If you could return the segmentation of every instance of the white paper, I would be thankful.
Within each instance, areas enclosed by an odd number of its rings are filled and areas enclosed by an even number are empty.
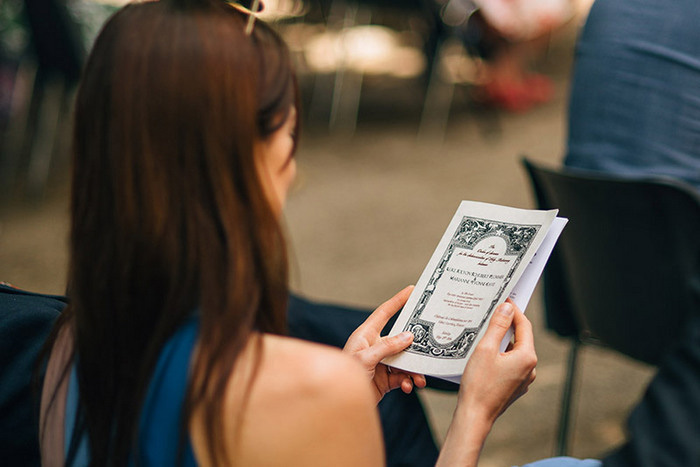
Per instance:
[[[463,201],[439,243],[390,333],[394,335],[406,330],[414,332],[414,343],[405,351],[384,361],[388,365],[410,371],[444,378],[461,375],[467,360],[485,330],[494,308],[512,294],[515,286],[531,262],[546,237],[557,211],[527,210],[476,202]],[[541,258],[534,262],[533,272],[528,274],[526,282],[515,293],[517,298],[527,303],[552,247],[553,242],[546,254],[542,251]]]
[[[546,264],[561,233],[568,222],[568,218],[556,217],[552,223],[549,230],[542,243],[520,278],[511,291],[509,298],[515,303],[520,310],[524,313]],[[505,351],[513,336],[513,330],[511,327],[507,332],[500,346],[500,352]],[[443,379],[459,384],[461,379],[461,375],[440,377]]]
[[[511,292],[509,297],[517,306],[521,311],[525,312],[527,306],[554,247],[561,233],[568,222],[567,218],[556,217],[552,223],[549,230],[542,243],[527,267]],[[513,331],[511,328],[506,335],[501,345],[501,351],[505,351],[506,348],[513,336]]]

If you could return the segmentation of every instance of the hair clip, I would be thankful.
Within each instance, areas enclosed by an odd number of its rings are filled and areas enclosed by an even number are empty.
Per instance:
[[[259,0],[226,0],[226,3],[239,10],[249,15],[246,23],[245,32],[246,35],[250,35],[252,32],[256,18],[255,14],[261,12],[264,8],[263,3]]]
[[[255,15],[258,11],[262,11],[262,6],[259,0],[253,0],[251,10],[246,24],[245,33],[246,35],[250,35],[253,29],[256,17]]]

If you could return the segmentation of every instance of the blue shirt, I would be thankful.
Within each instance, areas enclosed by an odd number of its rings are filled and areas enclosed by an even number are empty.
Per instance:
[[[571,94],[570,107],[568,149],[564,166],[632,177],[663,176],[685,181],[700,190],[700,9],[696,0],[675,0],[671,2],[660,2],[656,0],[599,0],[594,3],[577,45]]]

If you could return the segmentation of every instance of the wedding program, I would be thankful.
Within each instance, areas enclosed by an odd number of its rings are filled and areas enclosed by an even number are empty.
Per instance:
[[[413,372],[435,376],[458,383],[470,354],[485,330],[495,308],[509,297],[524,311],[554,245],[567,221],[556,216],[557,210],[543,211],[521,209],[463,200],[396,321],[389,335],[407,331],[414,333],[414,342],[402,353],[384,360],[387,365]],[[503,350],[513,334],[504,338]]]

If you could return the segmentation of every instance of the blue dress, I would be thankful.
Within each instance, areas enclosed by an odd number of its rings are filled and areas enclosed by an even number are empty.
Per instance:
[[[185,437],[181,465],[178,461],[179,434],[183,414],[182,410],[187,386],[191,356],[197,340],[199,325],[197,318],[192,317],[169,339],[161,352],[150,384],[142,411],[139,428],[139,450],[132,457],[131,465],[169,467],[179,465],[187,467],[197,465],[189,437]],[[77,412],[79,392],[76,369],[74,364],[70,378],[67,399],[65,425],[65,453],[68,454]],[[73,466],[89,466],[89,455],[86,437],[82,437]]]

